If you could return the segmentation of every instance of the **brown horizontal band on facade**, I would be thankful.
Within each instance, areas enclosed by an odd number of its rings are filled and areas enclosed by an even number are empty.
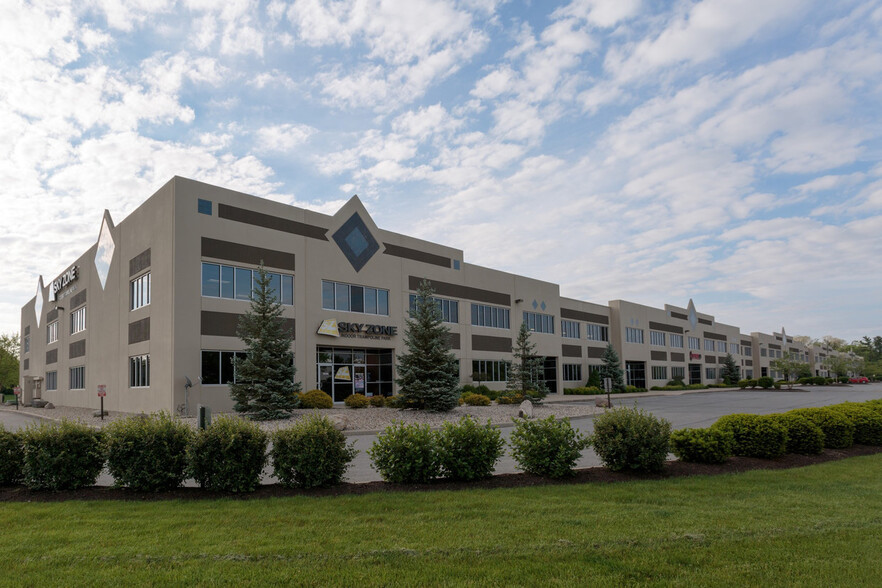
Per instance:
[[[586,321],[587,322],[608,325],[610,317],[593,313],[571,309],[561,308],[560,311],[562,319]]]
[[[480,335],[472,335],[472,351],[485,351],[510,353],[512,350],[512,343],[510,338]]]
[[[562,350],[561,352],[563,357],[582,358],[582,347],[578,345],[574,345],[562,344]]]
[[[26,326],[24,330],[24,335],[29,335],[30,333],[30,326]]]
[[[705,363],[717,363],[717,359],[716,356],[705,355]]]
[[[151,263],[151,249],[149,248],[131,259],[129,263],[129,277],[133,276],[150,267]]]
[[[461,338],[460,333],[449,332],[448,337],[449,344],[451,349],[456,350],[461,350]]]
[[[707,319],[698,318],[697,321],[698,323],[707,325],[712,326],[713,324],[713,322]]]
[[[23,360],[23,370],[29,370],[29,358],[27,358]]]
[[[670,358],[672,362],[686,362],[685,353],[675,352],[671,352],[670,354]]]
[[[667,352],[661,351],[651,350],[651,360],[656,361],[667,361]]]
[[[69,358],[72,359],[82,357],[86,354],[86,339],[81,339],[81,340],[70,343],[69,348]]]
[[[593,347],[589,346],[587,349],[587,357],[590,359],[595,359],[602,358],[607,348],[599,347]]]
[[[688,320],[688,316],[679,312],[671,311],[670,314],[671,317],[683,320]]]
[[[225,204],[218,203],[218,217],[224,219],[271,229],[315,239],[328,241],[326,234],[328,229],[288,219],[278,217]]]
[[[752,346],[752,341],[748,340],[741,340],[740,343],[743,346]]]
[[[215,239],[201,237],[201,256],[210,258],[254,265],[263,265],[269,268],[281,269],[295,271],[295,255],[291,253]]]
[[[202,335],[211,336],[216,336],[237,337],[237,332],[239,319],[243,314],[211,311],[201,311],[201,324],[200,331]],[[283,328],[290,331],[293,336],[295,332],[295,319],[287,318],[283,319]]]
[[[771,349],[781,350],[782,348],[780,345],[771,343],[767,346]]]
[[[663,331],[671,333],[679,334],[683,334],[683,328],[681,327],[650,321],[649,324],[649,328],[653,330],[659,331]]]
[[[146,317],[140,320],[129,323],[128,330],[128,343],[132,344],[150,340],[150,317]]]
[[[434,293],[438,295],[464,299],[473,301],[506,306],[511,306],[511,298],[509,294],[500,293],[482,289],[432,280],[416,276],[409,276],[408,286],[410,290],[414,291],[418,290],[421,282],[426,279],[434,291]]]
[[[752,367],[753,365],[753,363],[751,359],[748,359],[744,360],[744,365],[748,367]]]
[[[446,257],[439,255],[413,249],[383,242],[385,249],[383,253],[387,255],[408,259],[447,268],[450,268],[452,264],[451,258]]]
[[[86,303],[87,292],[85,289],[75,294],[71,299],[70,305],[70,309],[72,310]]]
[[[55,364],[58,360],[58,352],[57,348],[55,348],[46,352],[46,364]]]
[[[54,309],[48,312],[46,318],[47,322],[51,322],[56,320],[58,318],[59,312],[57,308],[54,308]]]
[[[722,341],[727,341],[727,337],[724,335],[714,333],[710,332],[704,331],[704,337],[708,339],[712,339]]]
[[[801,351],[799,348],[791,347],[789,349],[790,352],[799,353],[801,353]]]

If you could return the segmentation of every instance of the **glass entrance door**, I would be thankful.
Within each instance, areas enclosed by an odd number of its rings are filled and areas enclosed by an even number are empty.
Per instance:
[[[689,384],[701,384],[701,364],[689,364]]]
[[[333,364],[318,364],[318,370],[319,388],[324,392],[333,398]]]
[[[626,362],[625,368],[626,376],[626,384],[640,388],[646,388],[645,369],[645,362]]]

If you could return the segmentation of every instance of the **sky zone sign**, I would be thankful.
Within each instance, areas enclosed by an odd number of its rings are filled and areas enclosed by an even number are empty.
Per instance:
[[[317,334],[339,337],[361,338],[372,339],[388,339],[397,334],[397,326],[347,322],[339,322],[335,319],[324,319],[317,330]]]

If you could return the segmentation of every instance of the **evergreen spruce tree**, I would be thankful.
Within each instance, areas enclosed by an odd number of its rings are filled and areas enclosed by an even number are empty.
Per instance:
[[[526,323],[522,323],[513,350],[514,359],[508,369],[508,376],[506,386],[507,391],[516,392],[532,400],[539,400],[549,393],[544,381],[544,371],[543,358],[535,354],[536,345],[530,341],[531,333]]]
[[[278,299],[278,294],[271,288],[269,275],[261,265],[257,271],[250,309],[239,321],[237,335],[246,343],[246,358],[236,357],[234,361],[237,381],[230,386],[235,410],[254,420],[267,420],[287,418],[291,409],[297,408],[300,384],[294,381],[296,370],[293,364],[292,343],[294,334],[285,329],[282,317],[282,306]]]
[[[737,385],[740,378],[740,370],[735,360],[731,354],[727,354],[724,360],[720,373],[721,378],[726,385]]]
[[[406,407],[441,412],[450,410],[458,406],[459,392],[459,369],[457,360],[450,350],[449,329],[443,324],[441,310],[437,302],[432,299],[433,291],[428,283],[423,279],[417,292],[415,303],[406,322],[406,331],[404,341],[407,351],[398,358],[397,370],[398,374],[397,382]]]
[[[625,387],[624,378],[624,374],[620,364],[620,360],[618,355],[611,343],[607,347],[602,357],[602,364],[599,370],[602,384],[604,378],[612,378],[612,389],[615,391],[623,391]]]

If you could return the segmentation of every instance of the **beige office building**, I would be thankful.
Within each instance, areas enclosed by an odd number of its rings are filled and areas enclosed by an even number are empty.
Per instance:
[[[255,270],[262,264],[269,272],[288,327],[293,331],[296,374],[304,389],[322,388],[338,403],[352,393],[395,394],[395,362],[401,351],[410,301],[422,279],[430,281],[451,334],[451,347],[460,361],[460,378],[465,384],[478,372],[493,388],[503,388],[513,342],[522,321],[527,322],[544,364],[544,379],[553,393],[584,384],[610,341],[618,351],[630,385],[649,388],[682,374],[687,382],[718,382],[721,358],[730,351],[746,369],[763,362],[756,344],[749,346],[737,327],[716,322],[715,317],[672,305],[657,309],[618,300],[605,305],[561,297],[559,285],[465,263],[463,251],[377,228],[358,197],[353,197],[333,217],[176,176],[117,225],[105,211],[95,244],[48,284],[39,279],[36,296],[21,309],[21,383],[26,403],[38,398],[60,405],[98,407],[97,386],[106,386],[105,409],[124,411],[191,411],[200,403],[221,412],[232,408],[228,384],[234,380],[233,359],[244,347],[236,332],[239,317],[248,310]],[[762,339],[770,349],[775,341]]]

